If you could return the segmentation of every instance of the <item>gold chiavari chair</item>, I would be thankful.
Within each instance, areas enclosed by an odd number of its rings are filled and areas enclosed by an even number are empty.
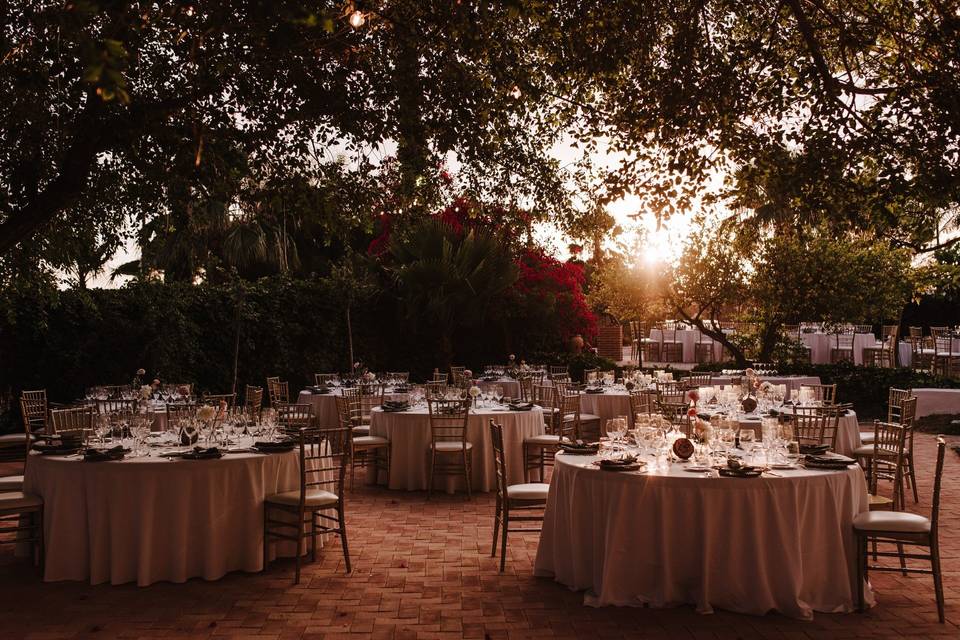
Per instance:
[[[251,421],[259,422],[262,410],[263,388],[258,386],[253,386],[248,384],[245,388],[244,409],[247,416]]]
[[[137,399],[97,399],[95,402],[97,413],[101,415],[116,414],[128,415],[136,413],[138,404]]]
[[[550,365],[549,372],[551,380],[555,379],[559,376],[560,377],[565,377],[568,381],[570,375],[569,370],[567,365]]]
[[[205,392],[202,397],[203,404],[206,404],[217,407],[221,407],[225,406],[227,410],[231,410],[235,406],[236,397],[236,393],[222,394],[211,394]]]
[[[431,498],[436,476],[463,476],[467,492],[468,499],[472,498],[471,483],[473,445],[466,438],[468,415],[468,408],[462,400],[440,400],[428,399],[428,405],[431,439],[429,450],[431,460],[428,490],[428,499]]]
[[[335,373],[315,373],[314,376],[315,386],[322,386],[329,385],[339,380],[339,374]]]
[[[51,410],[50,417],[52,428],[54,434],[76,434],[82,443],[86,443],[94,429],[94,407],[90,406],[68,408]]]
[[[283,433],[289,435],[296,435],[302,429],[315,429],[315,424],[312,404],[287,404],[279,406],[276,410],[277,414],[277,423]]]
[[[532,376],[525,374],[519,374],[516,379],[519,388],[520,400],[524,402],[528,402],[532,401],[533,393],[534,380]]]
[[[694,346],[695,352],[695,362],[700,363],[710,363],[715,362],[715,348],[713,339],[703,333],[704,331],[697,329],[697,341]]]
[[[432,381],[440,383],[447,384],[450,382],[450,376],[446,373],[442,373],[437,370],[434,370]]]
[[[686,388],[678,382],[672,381],[656,381],[656,402],[658,411],[665,417],[676,423],[682,422],[686,415],[689,404],[686,393]]]
[[[300,465],[300,489],[267,496],[264,503],[264,570],[269,564],[269,541],[274,540],[286,540],[295,542],[298,548],[295,558],[295,584],[299,584],[301,561],[299,547],[303,541],[309,537],[311,541],[311,561],[316,562],[316,542],[318,533],[340,535],[344,558],[346,573],[351,573],[351,567],[344,512],[344,483],[348,448],[349,429],[304,429],[298,432]],[[281,512],[294,516],[294,521],[278,519],[273,512]]]
[[[29,544],[31,549],[31,555],[35,564],[39,565],[42,576],[45,556],[44,539],[43,509],[44,505],[42,498],[36,495],[24,493],[20,490],[0,492],[0,544]]]
[[[554,385],[554,405],[556,410],[555,429],[565,434],[568,439],[577,440],[585,437],[580,400],[580,395],[576,390]],[[600,429],[598,423],[596,438],[599,439]]]
[[[555,456],[561,442],[572,442],[578,435],[580,422],[578,410],[575,419],[566,420],[567,415],[574,415],[562,410],[568,406],[572,408],[572,402],[564,406],[559,403],[563,393],[553,386],[533,385],[532,403],[540,406],[543,413],[545,433],[525,438],[523,442],[524,481],[529,483],[531,470],[537,470],[541,483],[545,477],[545,467],[553,465]],[[577,409],[579,409],[579,397],[577,397]]]
[[[384,398],[383,384],[377,383],[369,383],[342,390],[342,395],[349,400],[351,411],[351,420],[353,424],[353,435],[358,436],[368,436],[372,409],[383,404]]]
[[[788,414],[783,418],[793,427],[794,438],[800,446],[817,446],[823,444],[831,416],[822,410],[822,407],[802,407],[794,406],[792,414]]]
[[[644,389],[633,389],[628,392],[629,396],[630,412],[628,419],[629,428],[632,429],[636,428],[636,416],[640,414],[649,414],[655,412],[654,401],[655,395]]]
[[[630,361],[637,361],[640,353],[640,322],[632,320],[628,322],[630,346]]]
[[[427,398],[439,399],[443,399],[446,395],[448,388],[446,381],[434,381],[432,382],[428,382],[424,385]]]
[[[168,403],[165,408],[167,430],[179,431],[184,422],[195,419],[198,406],[194,403],[186,402],[188,403]]]
[[[25,391],[19,400],[23,427],[23,433],[0,434],[0,462],[25,462],[30,449],[39,434],[47,433],[48,413],[45,391]],[[13,489],[22,484],[22,474],[6,480],[6,485]]]
[[[679,383],[681,387],[689,390],[713,385],[713,375],[710,373],[692,373],[680,378]]]
[[[639,336],[640,334],[640,355],[643,362],[656,362],[660,360],[660,342],[650,337],[649,330],[645,323],[640,323]]]
[[[952,336],[948,333],[944,334],[939,334],[934,337],[935,350],[934,361],[934,373],[947,377],[954,377],[960,374],[960,350],[954,349]]]
[[[24,423],[26,433],[43,433],[47,431],[48,421],[48,403],[46,389],[42,390],[24,391],[21,394],[21,402],[22,418]]]
[[[668,363],[683,362],[683,342],[678,341],[676,334],[677,330],[675,326],[668,326],[664,325],[661,330],[662,339],[661,344],[661,352],[663,361]]]
[[[456,386],[463,386],[465,382],[465,377],[464,373],[466,370],[466,366],[451,366],[450,369],[452,383]]]
[[[881,340],[876,344],[871,346],[867,346],[862,349],[863,360],[864,366],[869,366],[891,368],[895,367],[895,352],[897,348],[897,340],[899,329],[898,325],[883,325]]]
[[[830,385],[820,384],[801,384],[799,389],[810,389],[813,393],[813,400],[825,404],[834,404],[836,401],[836,393],[837,385],[835,384]]]
[[[541,528],[511,528],[512,523],[535,522],[542,522],[549,486],[542,482],[510,485],[508,480],[503,440],[503,428],[490,419],[490,431],[494,454],[497,491],[493,538],[491,557],[495,557],[499,533],[501,540],[500,572],[504,572],[508,533],[538,533]],[[535,515],[525,515],[532,511],[536,511]]]
[[[360,410],[347,396],[337,396],[336,399],[340,428],[349,430],[349,440],[350,487],[353,487],[357,466],[364,469],[372,465],[378,474],[382,469],[387,475],[387,480],[389,485],[389,476],[391,452],[391,444],[388,438],[366,434],[357,434],[355,430],[355,418],[359,418]]]
[[[904,573],[915,573],[930,574],[933,578],[939,621],[944,622],[944,601],[939,546],[939,516],[944,459],[946,444],[942,435],[937,437],[937,457],[931,513],[929,518],[913,513],[898,511],[869,511],[861,513],[854,518],[853,527],[857,542],[858,557],[857,566],[858,602],[860,611],[864,611],[864,586],[870,571],[898,571]],[[874,544],[873,557],[894,557],[900,559],[900,567],[869,566],[869,544]],[[911,568],[906,566],[907,559],[929,561],[931,565],[930,569]],[[875,547],[879,544],[897,544],[897,552],[878,552]],[[928,553],[913,552],[908,554],[903,552],[903,545],[929,549]]]
[[[267,378],[267,389],[271,406],[275,409],[278,409],[290,402],[289,385],[288,381],[281,381],[277,378]]]
[[[835,364],[844,362],[853,364],[854,360],[854,353],[853,349],[854,341],[854,334],[846,332],[839,332],[835,334],[835,345],[831,350],[831,363]]]
[[[868,324],[854,324],[853,327],[853,333],[858,334],[873,334],[873,326]]]

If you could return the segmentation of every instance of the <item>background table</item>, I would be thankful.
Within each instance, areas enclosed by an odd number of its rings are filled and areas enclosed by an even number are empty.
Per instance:
[[[917,418],[938,414],[960,414],[960,389],[919,388],[912,390],[912,394],[917,398]]]
[[[339,419],[336,398],[342,396],[341,388],[336,388],[325,394],[318,394],[306,389],[299,391],[297,404],[309,404],[313,406],[314,417],[317,425],[322,428],[335,428],[339,426]],[[384,393],[385,400],[401,401],[407,399],[408,394]]]
[[[595,457],[557,455],[535,566],[535,575],[551,577],[573,589],[585,590],[586,605],[649,605],[659,607],[690,603],[705,614],[715,607],[737,612],[762,615],[773,609],[791,617],[810,618],[813,612],[849,612],[857,607],[856,552],[851,520],[868,509],[866,484],[861,470],[855,466],[843,472],[782,471],[783,476],[751,479],[705,477],[683,471],[683,465],[676,464],[664,475],[644,475],[602,471],[589,464]]]
[[[489,409],[472,409],[468,418],[466,439],[473,445],[471,482],[473,491],[492,491],[496,489],[493,449],[488,423],[491,418],[503,426],[504,445],[508,476],[511,483],[521,482],[523,478],[522,445],[524,438],[544,433],[543,414],[538,406],[529,411],[514,412]],[[386,413],[379,409],[372,410],[370,435],[389,438],[391,444],[391,460],[388,484],[390,489],[427,490],[429,482],[431,433],[427,409],[422,408],[404,412]],[[446,489],[451,492],[455,488],[465,489],[461,478],[449,477]]]
[[[264,496],[299,488],[299,455],[296,451],[277,454],[229,454],[218,460],[169,460],[157,457],[130,459],[117,462],[84,462],[76,457],[29,456],[23,489],[44,499],[44,530],[46,550],[45,581],[88,580],[91,584],[136,582],[141,587],[160,581],[183,582],[194,577],[215,580],[234,570],[257,572],[263,569],[263,506]],[[292,556],[296,547],[292,543],[280,545],[279,554]]]
[[[898,346],[899,354],[899,366],[904,367],[912,367],[912,354],[913,356],[912,345],[906,341],[900,341]],[[953,338],[951,341],[951,351],[954,353],[960,353],[960,338]]]
[[[499,385],[502,389],[504,396],[513,399],[520,399],[520,385],[518,381],[507,377],[503,377],[497,380],[489,381],[481,379],[477,381],[479,386],[484,390],[488,390]]]
[[[820,380],[819,376],[762,376],[761,380],[769,383],[773,385],[786,385],[789,390],[794,391],[800,388],[801,385],[820,384]],[[725,375],[714,375],[712,379],[712,384],[716,386],[730,386],[733,377]],[[742,378],[744,376],[737,376]]]
[[[854,450],[862,445],[861,435],[856,412],[848,409],[845,415],[840,416],[837,426],[836,442],[833,450],[839,454],[852,457]],[[762,438],[761,417],[755,414],[738,416],[738,421],[741,427],[752,427],[757,435],[758,442]],[[786,407],[782,410],[789,415],[790,408]]]
[[[831,364],[831,349],[836,348],[837,344],[836,334],[818,333],[800,333],[801,342],[811,348],[811,364]],[[863,348],[877,346],[877,337],[871,333],[855,333],[853,341],[853,358],[856,365],[863,365]]]
[[[692,363],[696,362],[695,346],[698,340],[699,330],[677,329],[675,333],[676,337],[676,341],[683,344],[683,355],[682,362],[687,363]],[[650,338],[659,344],[661,356],[659,361],[663,362],[663,331],[659,329],[651,329],[650,334]],[[719,342],[713,341],[714,357],[714,361],[718,362],[722,361],[722,353],[723,347]],[[667,331],[668,336],[672,334],[672,330]],[[705,340],[710,338],[705,337]]]

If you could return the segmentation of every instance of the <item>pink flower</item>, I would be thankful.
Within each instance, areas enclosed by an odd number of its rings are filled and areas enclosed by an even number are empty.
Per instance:
[[[699,399],[699,394],[698,390],[694,389],[693,389],[688,392],[688,397],[692,402],[696,403]]]
[[[687,416],[690,417],[696,417],[697,415],[697,411],[696,407],[692,406],[687,410]]]

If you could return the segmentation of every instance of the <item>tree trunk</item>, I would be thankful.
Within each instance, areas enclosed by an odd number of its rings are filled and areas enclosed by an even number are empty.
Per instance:
[[[347,304],[345,313],[348,333],[348,346],[350,366],[352,368],[355,361],[354,356],[354,351],[352,331],[351,309],[349,304]]]
[[[395,53],[394,76],[398,115],[397,157],[401,172],[401,181],[400,190],[405,210],[412,206],[426,173],[430,154],[428,145],[429,137],[423,121],[422,107],[423,91],[421,79],[420,54],[414,43],[413,38],[401,29],[397,34]]]
[[[781,323],[774,321],[764,324],[762,335],[759,357],[760,362],[770,362],[780,333]]]
[[[232,388],[231,393],[237,394],[239,353],[241,329],[242,327],[242,316],[243,296],[241,292],[236,302],[235,321],[235,335],[233,355],[232,382]]]
[[[746,368],[748,365],[748,361],[742,349],[731,341],[728,335],[720,329],[715,329],[708,325],[699,315],[695,316],[691,316],[678,307],[677,309],[680,316],[690,324],[694,325],[705,335],[720,343],[724,347],[732,353],[738,368]]]

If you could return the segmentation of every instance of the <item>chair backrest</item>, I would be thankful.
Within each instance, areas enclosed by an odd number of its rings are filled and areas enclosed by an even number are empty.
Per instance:
[[[233,408],[236,400],[236,393],[222,394],[211,394],[204,392],[202,399],[203,403],[218,407],[225,405],[228,410]]]
[[[285,433],[292,435],[297,433],[302,429],[314,429],[313,404],[287,404],[277,407],[277,423]]]
[[[579,438],[581,427],[581,411],[580,396],[578,392],[567,389],[561,386],[554,386],[554,402],[556,409],[553,427],[553,435],[557,435],[574,441]]]
[[[503,440],[503,430],[502,425],[497,424],[490,418],[489,425],[494,456],[497,499],[502,506],[506,501],[508,482]]]
[[[900,504],[900,492],[897,488],[901,486],[903,471],[904,448],[906,442],[907,428],[899,424],[875,421],[873,455],[870,461],[871,467],[869,492],[876,496],[879,479],[890,480],[894,488],[893,495],[893,510],[898,510],[904,506]]]
[[[22,416],[24,427],[26,433],[32,433],[46,430],[48,417],[48,407],[46,390],[22,391],[20,400]]]
[[[251,419],[258,419],[262,408],[263,388],[258,386],[246,385],[244,406],[246,412]]]
[[[102,415],[119,413],[122,414],[131,414],[136,412],[137,406],[137,399],[106,399],[104,400],[98,399],[95,401],[98,414]]]
[[[836,342],[836,348],[842,350],[850,350],[853,348],[854,336],[853,332],[839,332],[835,334]]]
[[[689,374],[679,380],[680,387],[687,389],[687,390],[696,388],[712,386],[713,384],[713,375],[709,373],[703,374]]]
[[[649,391],[640,389],[629,390],[630,415],[628,416],[629,428],[635,428],[636,421],[635,419],[638,414],[648,414],[653,412],[653,408],[651,400],[653,396]]]
[[[441,442],[460,442],[465,448],[468,413],[468,408],[462,400],[442,400],[428,399],[428,407],[431,432],[431,439],[434,444]]]
[[[922,327],[912,326],[908,327],[909,336],[912,338],[923,338],[923,331]]]
[[[836,450],[837,440],[837,436],[839,429],[839,420],[852,408],[852,404],[836,404],[815,408],[825,416],[824,429],[821,442],[829,444],[832,450]]]
[[[198,406],[194,403],[169,403],[165,406],[167,425],[167,429],[174,429],[178,424],[182,420],[195,418]]]
[[[321,386],[328,385],[339,380],[339,373],[315,373],[314,378],[316,386]]]
[[[938,435],[937,440],[937,460],[935,469],[934,486],[932,502],[931,521],[931,535],[935,541],[938,535],[939,513],[941,494],[941,489],[944,461],[945,448],[946,444],[943,435]]]
[[[836,401],[836,393],[837,385],[835,384],[830,385],[818,384],[800,384],[800,390],[809,389],[813,391],[813,400],[828,404],[834,404]]]
[[[930,326],[930,335],[936,338],[945,335],[949,334],[950,328],[946,326]]]
[[[428,382],[424,385],[427,398],[442,399],[445,397],[448,387],[446,381],[435,381]]]
[[[888,391],[888,405],[887,422],[901,423],[902,407],[903,401],[910,397],[912,393],[910,389],[900,389],[891,387]]]
[[[544,419],[550,431],[552,432],[556,416],[555,415],[556,402],[555,389],[552,385],[547,385],[534,383],[530,386],[532,390],[529,400],[533,404],[540,406],[543,411]]]
[[[857,334],[873,334],[873,325],[865,324],[854,324],[853,327],[853,332]]]
[[[82,440],[86,441],[88,436],[94,430],[94,420],[95,410],[93,406],[82,406],[69,408],[52,410],[50,415],[52,428],[54,434],[70,433],[76,433],[80,434]]]
[[[788,414],[785,418],[792,425],[794,432],[794,439],[801,445],[819,445],[824,443],[827,424],[832,417],[818,407],[800,407],[794,406],[792,414]]]
[[[569,380],[569,370],[567,365],[550,365],[549,370],[551,380],[558,376],[566,376]]]
[[[341,506],[344,498],[343,490],[346,466],[348,462],[350,429],[341,428],[311,429],[298,430],[300,462],[300,497],[299,504],[301,511],[305,506],[307,493],[313,490],[323,490],[335,494]]]
[[[446,373],[441,373],[437,371],[434,371],[432,381],[435,382],[440,382],[444,384],[448,383],[450,379],[449,375]]]
[[[885,344],[895,345],[899,334],[899,325],[883,325],[881,329],[881,337]]]

